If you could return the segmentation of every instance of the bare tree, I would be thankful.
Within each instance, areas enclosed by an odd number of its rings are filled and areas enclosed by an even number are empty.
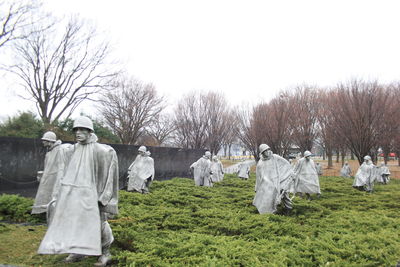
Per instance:
[[[333,167],[333,149],[337,140],[336,128],[334,126],[334,119],[332,116],[332,112],[334,112],[336,99],[334,93],[320,90],[318,92],[318,97],[317,101],[318,101],[320,105],[319,110],[317,115],[318,123],[317,125],[318,129],[318,140],[320,140],[320,145],[324,148],[324,152],[325,152],[328,159],[328,168]]]
[[[346,83],[342,83],[338,85],[335,91],[335,106],[331,114],[334,119],[334,127],[338,130],[336,132],[345,143],[350,150],[357,158],[360,164],[363,162],[363,157],[369,154],[374,157],[379,145],[380,139],[385,128],[385,121],[381,119],[388,116],[386,108],[393,99],[377,81],[371,82],[366,82],[354,79]]]
[[[172,117],[168,114],[161,114],[151,122],[146,129],[146,134],[152,138],[153,138],[154,142],[156,146],[165,146],[169,140],[170,139],[172,138],[172,134],[175,130],[175,126],[174,126]]]
[[[201,93],[193,93],[185,96],[180,100],[176,109],[175,110],[175,125],[176,129],[175,134],[175,141],[177,145],[187,148],[206,148],[215,154],[218,152],[227,133],[226,128],[229,122],[229,109],[228,104],[224,96],[215,92]]]
[[[38,1],[8,1],[0,0],[0,48],[13,41],[27,38],[30,35],[34,33],[42,30],[46,28],[47,26],[43,24],[38,24],[43,20],[45,16],[38,15],[41,5]]]
[[[150,84],[143,84],[140,82],[133,79],[122,78],[114,85],[117,89],[105,93],[103,98],[100,99],[101,106],[99,109],[104,118],[106,123],[121,140],[122,144],[135,144],[141,135],[145,133],[145,129],[157,119],[159,115],[164,109],[164,99],[162,96],[158,96],[154,86]]]
[[[225,152],[225,156],[228,155],[228,159],[232,158],[231,157],[231,151],[232,145],[238,142],[238,138],[237,134],[238,130],[238,124],[237,117],[232,109],[228,114],[227,117],[227,121],[230,123],[227,123],[225,130],[225,135],[223,141],[222,139],[222,144],[224,148]]]
[[[67,23],[61,36],[57,35],[57,28],[41,31],[27,37],[16,46],[16,55],[19,62],[11,67],[11,71],[19,77],[23,88],[30,94],[31,100],[35,101],[39,114],[45,124],[58,120],[64,113],[68,118],[79,104],[101,90],[107,87],[112,79],[116,76],[117,72],[111,71],[107,61],[110,51],[108,42],[98,42],[95,30],[77,19],[73,18]]]
[[[306,150],[311,150],[313,143],[318,135],[317,128],[317,118],[318,110],[317,91],[311,87],[307,86],[300,86],[295,89],[294,94],[290,96],[290,105],[293,116],[291,116],[292,135],[293,141],[303,152]]]
[[[236,108],[236,114],[238,126],[237,129],[237,135],[239,139],[247,150],[252,154],[257,161],[259,160],[259,145],[263,142],[262,137],[260,133],[257,128],[257,121],[253,118],[254,108],[247,107],[243,106],[242,108]]]
[[[396,144],[396,138],[399,134],[400,128],[400,83],[393,83],[384,87],[385,94],[389,96],[389,101],[384,105],[379,108],[384,110],[380,119],[384,123],[381,123],[381,132],[380,137],[379,144],[382,149],[385,163],[387,163],[389,157],[389,153],[395,150]]]
[[[207,145],[207,137],[206,133],[207,129],[207,118],[205,112],[205,104],[200,100],[200,96],[195,93],[190,93],[190,94],[183,96],[181,100],[179,101],[175,110],[175,115],[174,124],[176,130],[174,134],[175,144],[178,146],[186,148],[200,148],[205,149]]]
[[[268,104],[262,104],[258,106],[258,112],[255,112],[256,117],[260,118],[257,124],[259,129],[258,132],[262,135],[264,142],[268,144],[271,148],[274,153],[284,156],[288,153],[291,144],[292,138],[292,131],[290,125],[290,117],[292,112],[290,105],[290,99],[287,92],[281,92],[278,97],[273,98]]]
[[[231,123],[229,113],[230,115],[230,110],[226,99],[224,95],[217,93],[213,92],[209,92],[201,96],[202,100],[204,103],[207,122],[207,129],[206,134],[207,146],[212,154],[217,154],[220,149],[221,149],[223,141],[228,133],[227,129],[229,124]]]

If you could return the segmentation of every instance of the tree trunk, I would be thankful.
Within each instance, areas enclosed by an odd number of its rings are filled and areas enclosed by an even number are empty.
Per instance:
[[[346,153],[342,151],[341,156],[341,161],[342,165],[340,166],[343,166],[344,165]]]
[[[326,153],[328,160],[328,168],[332,168],[333,166],[332,154],[333,154],[331,149],[327,148]]]
[[[336,150],[336,163],[340,163],[339,162],[340,153],[339,150]]]
[[[350,158],[351,160],[355,160],[355,158],[353,152],[351,152]]]

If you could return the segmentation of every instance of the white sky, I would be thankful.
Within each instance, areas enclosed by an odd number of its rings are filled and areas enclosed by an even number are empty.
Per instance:
[[[172,103],[188,92],[194,90],[211,90],[224,92],[232,104],[254,103],[262,99],[268,100],[280,90],[304,83],[322,86],[329,86],[353,77],[368,79],[377,79],[382,82],[398,81],[400,76],[400,1],[338,0],[327,1],[321,0],[266,1],[242,0],[204,0],[200,1],[186,0],[78,0],[46,0],[44,5],[56,15],[73,13],[94,21],[100,30],[105,31],[114,45],[114,55],[124,62],[128,73],[145,82],[153,83],[159,92],[168,96]],[[21,100],[10,91],[1,89],[0,116],[15,114],[19,110],[27,110],[30,104]],[[90,103],[82,105],[77,111],[89,109]]]

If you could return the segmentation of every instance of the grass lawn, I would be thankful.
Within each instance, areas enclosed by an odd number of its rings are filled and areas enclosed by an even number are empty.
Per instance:
[[[398,215],[400,204],[400,181],[393,180],[387,185],[377,185],[373,194],[357,191],[351,187],[352,180],[338,177],[321,177],[322,198],[309,201],[295,197],[294,202],[294,210],[290,216],[272,215],[260,215],[252,204],[254,185],[254,173],[248,181],[241,180],[232,175],[226,175],[224,181],[212,188],[194,187],[193,180],[178,178],[167,181],[152,183],[152,194],[144,195],[120,191],[120,213],[118,217],[110,221],[116,239],[112,247],[115,266],[318,266],[394,266],[400,259],[400,219]],[[45,231],[45,225],[26,225],[1,223],[0,231],[0,264],[12,264],[20,266],[64,266],[61,261],[66,255],[36,255],[36,251]],[[91,257],[79,263],[65,265],[68,266],[90,266],[97,258]]]

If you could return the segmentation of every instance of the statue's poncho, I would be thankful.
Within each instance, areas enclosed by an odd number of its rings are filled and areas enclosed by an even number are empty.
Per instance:
[[[51,146],[45,157],[43,174],[39,185],[35,200],[34,205],[32,209],[32,214],[36,214],[43,213],[47,211],[48,205],[52,199],[56,196],[59,188],[59,184],[64,172],[68,157],[68,149],[72,146],[69,144],[61,144],[60,139]]]
[[[142,193],[146,186],[146,180],[149,178],[154,179],[155,170],[154,167],[154,162],[153,158],[152,158],[147,155],[141,155],[139,154],[136,158],[134,162],[132,163],[128,169],[129,174],[128,179],[128,186],[127,190],[132,191],[134,190]]]
[[[212,182],[221,182],[223,179],[224,175],[223,171],[223,167],[222,163],[218,160],[219,161],[211,161],[211,165],[212,177],[211,175]]]
[[[245,163],[241,163],[239,166],[238,173],[238,177],[247,179],[249,178],[249,174],[250,168],[249,164]]]
[[[388,167],[384,165],[385,166],[380,166],[379,169],[379,174],[382,175],[387,175],[389,176],[391,174],[389,169]]]
[[[379,168],[377,177],[378,181],[379,182],[383,183],[387,183],[390,179],[389,177],[391,173],[390,172],[389,168],[385,165],[381,165]]]
[[[191,165],[190,168],[193,169],[194,179],[195,185],[200,186],[212,186],[212,183],[210,175],[211,175],[211,161],[207,158],[204,156],[198,160]]]
[[[340,173],[342,177],[348,177],[348,179],[351,175],[351,170],[349,165],[343,165],[342,169],[341,169]]]
[[[56,254],[73,253],[87,255],[101,255],[102,251],[101,246],[101,227],[100,212],[104,212],[114,214],[118,214],[118,161],[116,153],[111,146],[96,143],[97,137],[92,133],[90,139],[87,144],[75,144],[73,153],[66,169],[65,174],[62,179],[54,213],[54,217],[50,224],[45,236],[40,245],[38,252],[40,254]]]
[[[293,171],[289,162],[283,158],[273,153],[269,159],[262,157],[258,162],[256,168],[256,180],[255,189],[256,193],[252,204],[257,208],[260,214],[267,213],[274,213],[280,203],[284,193],[288,192],[293,179]]]
[[[313,160],[312,159],[306,160],[306,158],[301,158],[297,163],[294,169],[295,177],[295,184],[294,191],[302,193],[313,193],[320,194],[320,187],[318,174]]]
[[[375,167],[371,162],[369,163],[364,162],[359,168],[356,173],[354,178],[353,187],[361,187],[366,186],[366,190],[371,190],[373,186],[373,182],[375,181],[376,177],[376,172]]]
[[[318,175],[321,175],[319,176],[323,175],[323,170],[322,165],[318,164],[315,164],[315,167]]]

